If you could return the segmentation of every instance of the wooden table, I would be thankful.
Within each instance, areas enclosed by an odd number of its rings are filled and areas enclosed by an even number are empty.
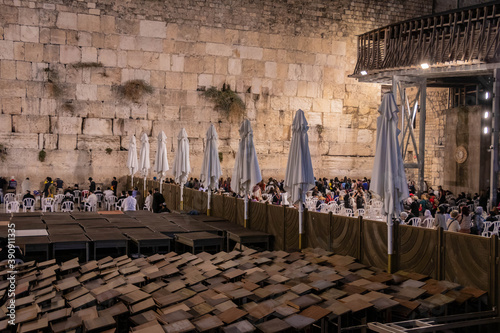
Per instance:
[[[129,239],[117,230],[118,231],[111,231],[101,232],[100,229],[91,229],[86,232],[88,237],[93,243],[93,255],[94,260],[97,260],[97,249],[118,249],[123,248],[125,253],[123,254],[128,254],[128,245]]]
[[[84,233],[80,234],[68,234],[50,235],[49,239],[53,246],[53,258],[56,258],[56,251],[61,250],[85,250],[85,254],[86,256],[84,262],[89,261],[89,240]]]
[[[244,244],[249,244],[266,243],[266,249],[269,250],[269,246],[270,240],[271,235],[263,232],[243,228],[239,229],[227,230],[227,248],[229,249],[231,240],[236,242],[240,244],[240,251]]]
[[[45,260],[49,260],[49,255],[50,241],[47,236],[29,236],[25,237],[16,237],[16,245],[20,247],[26,257],[28,253],[35,252],[45,252]],[[37,261],[41,259],[37,257]]]
[[[205,247],[210,246],[214,246],[218,247],[219,251],[222,249],[224,238],[212,233],[203,231],[201,232],[196,232],[177,234],[176,237],[176,242],[183,244],[192,248],[192,253],[195,254],[196,248],[201,247],[202,252],[205,251]]]
[[[160,247],[167,247],[166,253],[170,251],[170,243],[172,238],[165,235],[161,233],[154,232],[149,230],[140,230],[128,229],[125,231],[123,231],[125,235],[127,235],[133,243],[137,246],[139,255],[141,252],[141,248],[148,247],[153,248],[153,253],[158,253]]]

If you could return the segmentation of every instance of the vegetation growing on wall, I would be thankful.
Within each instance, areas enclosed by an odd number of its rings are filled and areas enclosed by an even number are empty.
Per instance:
[[[131,101],[135,103],[139,103],[142,98],[146,94],[152,94],[154,90],[153,87],[148,84],[143,80],[130,80],[119,86],[118,85],[117,90],[120,96],[125,99]]]
[[[75,63],[71,64],[72,67],[76,69],[91,68],[98,68],[103,67],[103,64],[99,62],[77,62],[79,63]]]
[[[225,111],[228,113],[232,112],[233,113],[240,114],[244,112],[245,108],[245,104],[237,93],[231,89],[229,85],[223,84],[223,86],[220,90],[215,87],[211,87],[203,92],[203,96],[210,100],[215,104],[215,108],[221,110]]]
[[[46,157],[46,153],[43,149],[39,152],[38,157],[38,158],[40,162],[44,162]]]

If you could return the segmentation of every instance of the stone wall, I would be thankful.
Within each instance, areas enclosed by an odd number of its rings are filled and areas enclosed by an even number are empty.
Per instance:
[[[370,176],[373,159],[377,111],[380,100],[380,85],[362,84],[349,78],[356,61],[356,35],[387,24],[430,13],[432,9],[432,0],[410,2],[399,0],[380,2],[355,0],[309,1],[234,0],[194,1],[181,0],[79,1],[58,0],[38,1],[0,0],[0,143],[7,148],[7,160],[0,163],[0,175],[21,179],[29,175],[35,184],[47,176],[60,177],[69,183],[84,182],[89,176],[108,184],[112,176],[124,177],[127,172],[125,164],[130,135],[146,132],[150,137],[152,159],[156,148],[156,138],[161,129],[168,135],[169,161],[174,162],[177,132],[184,126],[189,136],[193,177],[199,177],[205,133],[210,123],[214,123],[219,134],[224,176],[231,175],[239,137],[239,124],[244,116],[251,120],[263,176],[284,177],[291,133],[290,127],[295,110],[302,108],[310,125],[309,138],[316,176]],[[236,91],[247,106],[244,114],[217,110],[199,91],[214,86],[221,88],[225,82]],[[131,80],[144,80],[154,90],[134,103],[119,94],[119,86]],[[48,153],[45,162],[38,161],[38,153],[43,149]]]

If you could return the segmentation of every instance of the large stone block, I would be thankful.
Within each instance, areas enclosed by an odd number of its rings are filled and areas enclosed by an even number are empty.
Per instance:
[[[60,48],[60,59],[61,63],[65,64],[76,63],[81,62],[81,52],[80,48],[75,46],[61,45]]]
[[[163,40],[158,38],[142,37],[137,37],[136,40],[136,45],[137,49],[144,51],[156,52],[161,53],[163,52]]]
[[[78,26],[77,25],[77,14],[68,12],[59,12],[56,23],[56,26],[61,29],[64,29],[77,30]]]
[[[78,14],[78,30],[81,30],[91,32],[99,32],[100,30],[100,23],[101,21],[99,16],[83,14]]]
[[[242,63],[240,59],[234,59],[230,58],[228,61],[228,73],[231,75],[240,75],[242,71]]]
[[[175,72],[183,72],[184,70],[184,56],[180,55],[172,55],[171,58],[171,70]]]
[[[37,26],[39,23],[39,14],[36,9],[26,8],[19,8],[19,13],[18,11],[19,19],[19,23],[24,25]]]
[[[16,97],[25,97],[26,95],[26,82],[22,81],[0,80],[0,97],[7,97],[11,98]]]
[[[77,135],[69,135],[59,134],[58,137],[58,149],[61,150],[75,150],[77,147]]]
[[[76,98],[79,100],[87,100],[91,101],[93,100],[97,100],[97,85],[93,84],[77,84],[76,87]]]
[[[1,99],[2,113],[10,115],[11,114],[21,114],[22,106],[22,98],[18,97],[6,97]]]
[[[112,135],[112,120],[108,119],[86,118],[83,121],[83,135],[92,135],[101,136]]]
[[[1,60],[0,63],[0,77],[1,79],[14,80],[16,79],[16,72],[15,61],[11,60]]]
[[[289,108],[294,111],[301,109],[304,111],[309,111],[312,107],[312,99],[308,98],[292,97],[290,99]]]
[[[27,42],[38,43],[39,41],[39,27],[21,25],[23,26],[20,27],[21,31],[21,41]]]
[[[22,114],[25,115],[40,115],[40,98],[36,97],[26,97],[28,98],[23,98],[22,103]]]
[[[148,120],[124,119],[115,119],[113,122],[113,133],[114,135],[130,137],[130,136],[135,135],[138,140],[143,133],[150,134],[152,127],[152,121]],[[141,144],[138,141],[138,146]]]
[[[100,23],[100,27],[102,32],[107,34],[116,33],[115,18],[114,16],[106,15],[102,15],[100,18],[101,22]]]
[[[47,115],[47,116],[56,114],[57,106],[57,102],[55,99],[49,98],[42,98],[40,101],[40,115]]]
[[[66,33],[64,30],[58,29],[52,29],[51,28],[50,33],[51,44],[65,44],[66,42]]]
[[[44,48],[43,44],[35,43],[25,43],[25,59],[26,61],[37,62],[43,62]]]
[[[43,148],[46,150],[53,150],[58,149],[58,135],[56,134],[43,134]]]
[[[80,134],[82,129],[82,119],[78,117],[51,117],[51,132],[55,134],[64,134],[73,135]]]
[[[25,115],[27,116],[21,115],[14,115],[12,119],[13,123],[13,127],[16,133],[49,133],[50,124],[49,117],[47,116]]]
[[[85,63],[93,63],[97,62],[97,49],[93,47],[82,47],[82,62]]]
[[[102,135],[78,135],[77,140],[77,150],[107,150],[105,149],[110,148],[115,151],[120,149],[120,136]]]
[[[141,20],[139,24],[139,32],[140,36],[148,37],[165,38],[166,38],[166,24],[165,22],[157,21]]]
[[[116,51],[107,49],[99,49],[98,52],[98,61],[104,65],[102,66],[108,67],[112,67],[116,66],[117,60],[117,58]]]
[[[205,52],[210,55],[220,56],[227,57],[231,57],[233,52],[231,46],[223,44],[207,43],[206,44],[206,48]]]
[[[12,116],[8,114],[0,114],[0,132],[11,132],[12,130]]]
[[[0,59],[14,60],[14,43],[11,41],[4,40],[0,40]]]
[[[26,133],[0,133],[0,142],[8,149],[38,149],[38,134]]]

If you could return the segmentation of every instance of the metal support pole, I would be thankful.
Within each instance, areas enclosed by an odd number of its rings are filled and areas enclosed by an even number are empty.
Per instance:
[[[422,79],[419,85],[420,91],[420,122],[419,127],[420,125],[419,132],[419,159],[418,163],[419,167],[418,171],[419,193],[421,195],[423,191],[424,187],[424,177],[425,155],[425,138],[426,130],[425,132],[426,114],[426,79]]]
[[[498,82],[500,79],[500,69],[496,68],[493,72],[494,80],[492,96],[493,99],[492,104],[492,132],[491,136],[492,140],[491,147],[491,157],[490,180],[490,209],[496,206],[497,199],[498,177],[498,167],[499,159],[498,150],[499,142],[500,120],[500,82]]]
[[[299,205],[298,209],[299,217],[299,250],[301,250],[302,249],[303,233],[304,232],[303,227],[303,217],[304,209],[302,200],[299,200]]]

